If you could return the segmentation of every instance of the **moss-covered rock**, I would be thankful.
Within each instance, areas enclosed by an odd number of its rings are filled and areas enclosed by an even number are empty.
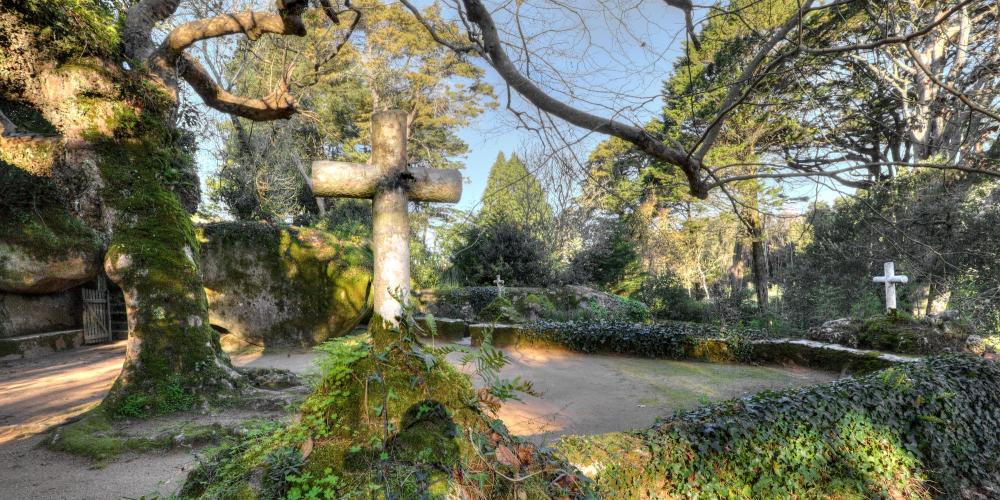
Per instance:
[[[299,498],[311,495],[322,498],[366,497],[387,498],[575,498],[587,495],[587,483],[566,464],[509,435],[500,421],[488,417],[479,409],[479,397],[466,377],[449,365],[438,351],[426,350],[406,334],[376,326],[370,336],[348,337],[323,344],[322,380],[301,408],[301,419],[292,425],[234,442],[218,450],[190,474],[182,490],[181,497],[220,498],[277,498],[281,495]],[[284,475],[270,474],[279,462]]]
[[[62,291],[93,279],[99,273],[102,247],[99,235],[70,213],[63,198],[50,179],[31,173],[0,160],[0,184],[3,188],[3,195],[0,199],[0,210],[5,214],[0,219],[0,232],[3,236],[0,246],[0,291],[15,293],[50,293]]]
[[[371,253],[365,246],[340,241],[322,230],[260,223],[213,223],[200,227],[203,277],[208,298],[210,322],[248,343],[267,347],[280,346],[313,346],[333,337],[345,335],[370,313]]]
[[[944,352],[960,352],[964,350],[969,333],[960,323],[950,319],[934,316],[919,319],[914,319],[902,314],[892,314],[865,319],[845,318],[828,321],[807,331],[805,337],[812,340],[843,345],[854,348],[869,349],[899,353],[922,354],[932,354]]]

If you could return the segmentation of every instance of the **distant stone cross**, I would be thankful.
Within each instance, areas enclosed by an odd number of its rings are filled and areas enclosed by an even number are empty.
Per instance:
[[[500,275],[497,275],[495,282],[497,288],[498,294],[498,296],[502,296],[503,292],[503,289],[504,281],[502,280]]]
[[[312,171],[312,183],[314,196],[373,199],[373,221],[372,248],[374,256],[373,291],[374,311],[390,324],[397,325],[403,307],[392,295],[408,301],[410,276],[409,257],[409,224],[407,208],[408,201],[456,203],[462,196],[462,175],[455,170],[407,167],[407,113],[396,110],[375,113],[372,117],[372,152],[369,164],[329,161],[314,161]]]
[[[904,275],[895,275],[894,262],[886,262],[884,265],[884,276],[877,276],[873,278],[873,282],[885,284],[885,298],[887,311],[895,310],[897,306],[896,301],[896,283],[904,284],[908,282],[908,277]]]

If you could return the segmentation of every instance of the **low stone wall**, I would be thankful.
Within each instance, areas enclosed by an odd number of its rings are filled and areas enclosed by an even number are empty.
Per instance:
[[[674,323],[663,326],[669,330],[661,334],[656,325],[636,325],[636,332],[621,332],[621,325],[616,325],[616,330],[601,330],[609,334],[606,339],[590,339],[585,342],[575,342],[564,332],[553,333],[540,331],[534,325],[514,324],[473,323],[467,326],[473,347],[480,345],[488,334],[491,338],[491,344],[497,347],[553,347],[591,353],[618,354],[669,359],[730,363],[751,363],[791,365],[855,374],[867,373],[898,364],[919,361],[920,357],[899,355],[870,350],[857,349],[835,344],[800,339],[782,338],[756,338],[752,335],[716,332],[706,325]],[[660,336],[656,339],[642,340],[641,336]],[[625,334],[628,338],[615,336]]]
[[[23,359],[39,357],[63,350],[75,348],[83,345],[83,331],[78,329],[58,331],[0,339],[0,361],[16,359]]]
[[[543,320],[561,321],[615,319],[633,321],[646,321],[650,316],[648,308],[640,302],[609,294],[584,286],[569,285],[554,287],[503,287],[503,301],[496,301],[499,296],[497,287],[466,287],[437,290],[433,289],[417,290],[412,293],[418,313],[450,318],[462,319],[470,323],[495,321],[516,323]],[[496,305],[503,302],[502,308]]]

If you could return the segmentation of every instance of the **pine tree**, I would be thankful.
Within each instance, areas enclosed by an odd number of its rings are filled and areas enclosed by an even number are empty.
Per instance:
[[[479,217],[483,224],[509,223],[528,230],[538,236],[544,228],[552,224],[553,215],[547,199],[546,193],[538,179],[526,167],[516,154],[508,160],[501,151],[491,169],[483,197],[483,206]]]

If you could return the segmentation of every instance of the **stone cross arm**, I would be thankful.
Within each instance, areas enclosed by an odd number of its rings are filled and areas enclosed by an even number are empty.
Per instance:
[[[371,165],[336,161],[314,161],[313,166],[312,182],[314,196],[373,199],[381,183],[394,181],[384,177],[384,173]],[[407,196],[410,201],[455,203],[460,200],[462,192],[462,177],[460,171],[415,167],[406,167],[395,180],[400,182],[406,186]]]

